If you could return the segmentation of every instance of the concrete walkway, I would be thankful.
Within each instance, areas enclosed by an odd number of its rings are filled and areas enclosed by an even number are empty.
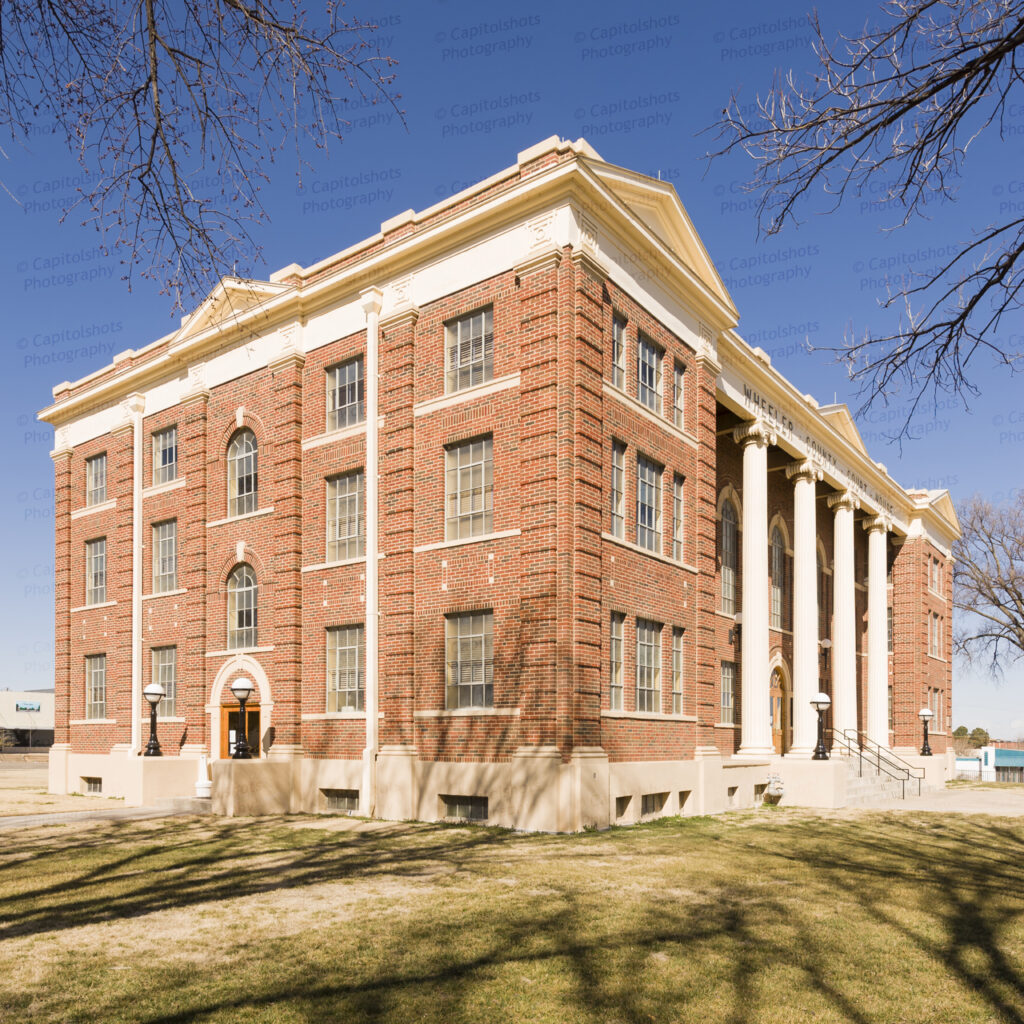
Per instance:
[[[958,786],[952,788],[910,796],[905,799],[898,799],[875,803],[862,809],[866,811],[889,810],[926,811],[971,814],[984,814],[998,816],[1024,816],[1024,786],[992,788]]]
[[[121,806],[114,808],[106,808],[95,810],[24,815],[0,817],[0,831],[12,828],[44,827],[50,825],[62,825],[96,821],[135,820],[175,816],[180,816],[183,812],[170,808],[142,807],[128,807]]]

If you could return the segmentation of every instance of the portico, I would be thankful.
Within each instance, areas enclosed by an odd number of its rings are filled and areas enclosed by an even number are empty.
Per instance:
[[[720,435],[739,449],[741,555],[740,636],[740,740],[734,756],[746,760],[763,760],[777,755],[776,687],[772,688],[773,673],[781,663],[791,684],[791,702],[785,713],[781,755],[794,759],[810,759],[816,741],[817,715],[810,702],[821,689],[832,697],[831,724],[833,735],[857,733],[882,747],[891,747],[889,693],[890,671],[887,582],[890,542],[896,528],[883,497],[845,467],[827,439],[818,439],[793,418],[773,405],[756,409]],[[777,580],[770,571],[772,540],[770,511],[785,524],[792,541],[791,563]],[[823,607],[820,574],[831,569],[832,601]],[[729,410],[727,386],[719,397],[725,422],[743,415]],[[720,485],[734,486],[728,467],[720,475]],[[823,564],[820,553],[829,543],[832,557]],[[780,590],[785,613],[772,608]],[[864,568],[858,580],[857,557]],[[727,363],[721,377],[728,382]]]

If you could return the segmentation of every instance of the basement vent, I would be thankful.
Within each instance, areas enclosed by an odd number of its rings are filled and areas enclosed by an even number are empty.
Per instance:
[[[661,812],[667,800],[668,793],[655,793],[653,794],[643,794],[641,798],[641,817],[657,814]]]
[[[685,790],[679,792],[679,813],[682,814],[686,808],[691,795],[691,791]]]
[[[102,778],[98,777],[82,777],[82,783],[85,794],[102,794]]]
[[[616,797],[615,812],[616,820],[623,818],[626,814],[629,808],[631,800],[631,795],[629,795]]]
[[[321,792],[324,798],[324,810],[348,813],[356,813],[359,809],[359,791],[344,789],[322,789]]]
[[[738,802],[738,786],[732,786],[727,788],[727,800],[728,806],[733,807],[737,806]]]
[[[488,797],[477,796],[441,795],[444,817],[451,819],[471,821],[486,821],[488,817]]]

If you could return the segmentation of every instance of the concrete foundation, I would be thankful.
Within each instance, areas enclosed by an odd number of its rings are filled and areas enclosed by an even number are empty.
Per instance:
[[[521,747],[509,762],[482,763],[418,761],[414,747],[382,747],[375,763],[376,801],[373,817],[389,820],[442,821],[451,808],[444,798],[485,798],[488,824],[534,831],[565,832],[633,823],[664,815],[700,815],[758,806],[770,773],[783,778],[782,805],[830,808],[846,807],[848,770],[845,760],[812,761],[806,758],[724,759],[715,749],[699,749],[692,761],[610,762],[601,748],[580,748],[566,764],[555,747]],[[362,760],[321,760],[293,757],[244,761],[220,760],[212,762],[212,809],[215,814],[237,816],[324,812],[354,800],[357,809],[365,776]],[[198,761],[192,758],[145,758],[119,750],[106,755],[71,753],[65,745],[54,745],[49,756],[49,790],[58,793],[87,792],[88,780],[99,780],[101,795],[119,797],[132,806],[150,805],[169,798],[194,798]],[[953,755],[925,756],[901,750],[900,757],[926,772],[925,788],[940,788],[953,773]]]

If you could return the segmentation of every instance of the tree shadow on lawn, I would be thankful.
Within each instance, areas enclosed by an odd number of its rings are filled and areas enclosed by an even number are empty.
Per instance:
[[[59,931],[84,925],[142,916],[160,910],[175,909],[334,881],[395,877],[432,876],[451,868],[452,862],[501,837],[501,831],[483,828],[397,824],[365,832],[332,833],[318,829],[297,829],[257,819],[233,819],[214,824],[170,819],[140,835],[134,822],[114,822],[91,831],[90,837],[56,848],[50,840],[18,845],[17,852],[0,857],[0,876],[11,885],[17,863],[26,876],[16,896],[6,896],[0,922],[0,939]],[[55,877],[60,880],[34,887],[33,880]]]
[[[803,1012],[863,1024],[881,1019],[906,1020],[907,1006],[879,1006],[873,987],[900,986],[906,958],[928,965],[928,977],[955,990],[965,985],[986,1019],[1024,1024],[1024,976],[1011,954],[1024,905],[1020,876],[1024,834],[992,819],[877,815],[846,820],[808,819],[732,827],[728,818],[698,825],[662,823],[651,827],[557,840],[479,829],[397,825],[379,834],[285,832],[257,821],[202,826],[210,836],[197,853],[195,831],[177,826],[154,829],[140,842],[126,827],[110,827],[103,843],[131,838],[123,851],[70,882],[30,894],[32,902],[70,890],[71,899],[48,909],[28,907],[5,920],[0,935],[43,932],[241,896],[332,881],[433,876],[440,870],[484,868],[527,844],[556,867],[563,858],[595,856],[606,866],[621,857],[624,885],[638,872],[653,872],[651,886],[637,899],[608,890],[617,911],[549,871],[550,896],[529,898],[513,887],[505,897],[489,888],[474,917],[442,894],[428,920],[413,914],[390,932],[375,918],[341,923],[319,951],[288,935],[260,943],[261,970],[247,975],[248,952],[236,952],[238,967],[217,964],[223,984],[199,990],[157,969],[137,980],[152,998],[144,1013],[136,991],[106,1006],[105,1018],[176,1024],[201,1017],[265,1019],[278,1007],[294,1019],[425,1020],[534,1019],[642,1022],[686,1018],[687,1011],[736,1024],[768,1012],[768,1020],[787,1020],[790,993]],[[715,879],[685,900],[671,897],[672,886],[688,882],[687,863],[658,874],[659,842],[666,854],[689,842],[706,857],[733,859],[751,881]],[[860,948],[861,928],[897,945],[895,950]],[[370,946],[349,964],[347,941]]]

